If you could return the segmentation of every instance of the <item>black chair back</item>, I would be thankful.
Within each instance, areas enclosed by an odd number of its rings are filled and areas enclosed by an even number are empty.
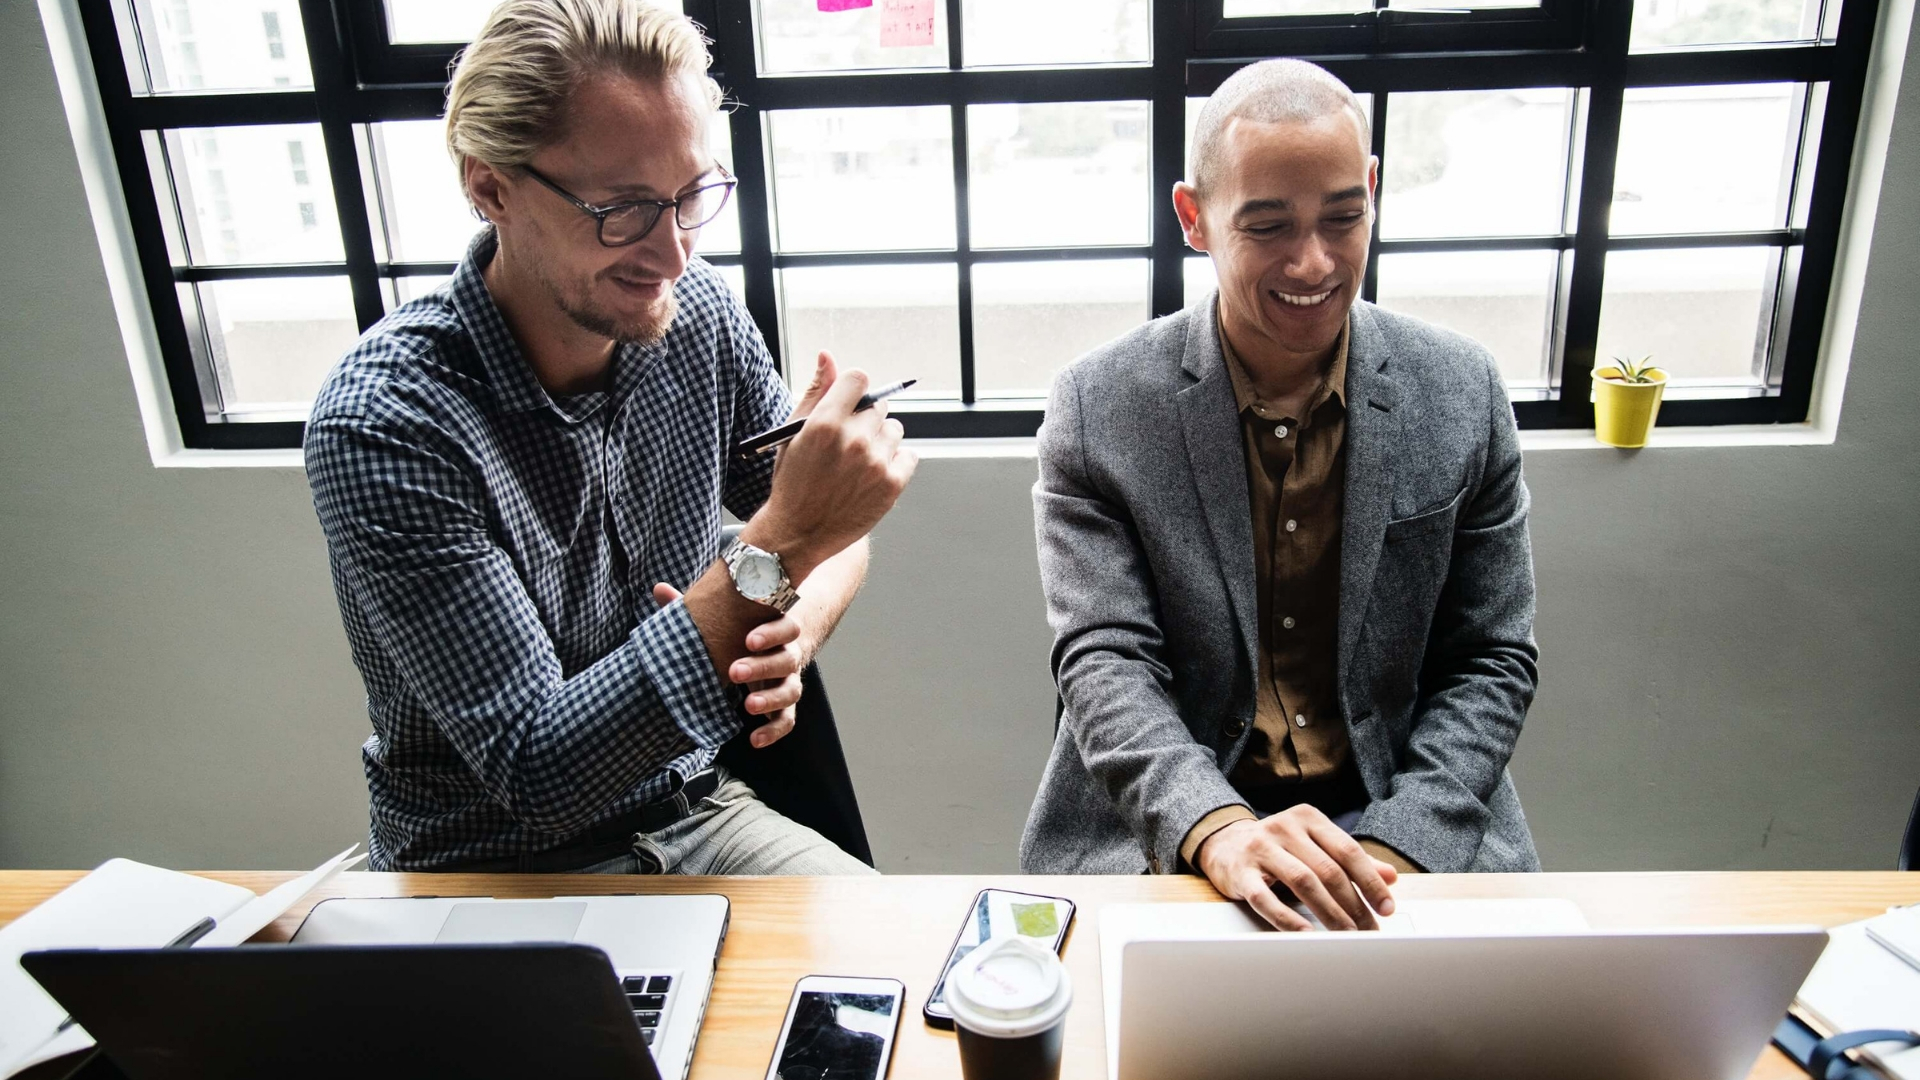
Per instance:
[[[1920,791],[1917,791],[1914,804],[1906,827],[1897,865],[1898,869],[1902,871],[1920,870]]]
[[[792,820],[812,828],[852,856],[872,867],[874,862],[830,703],[817,664],[809,664],[802,674],[803,694],[797,706],[794,731],[767,748],[756,749],[749,744],[750,729],[722,746],[717,762],[753,789],[764,804]]]

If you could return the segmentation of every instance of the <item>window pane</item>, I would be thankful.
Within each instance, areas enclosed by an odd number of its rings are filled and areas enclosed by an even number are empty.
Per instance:
[[[1814,40],[1819,32],[1820,0],[1639,0],[1635,0],[1629,48],[1637,50],[1673,46]],[[1832,7],[1839,8],[1839,0],[1833,0]]]
[[[1474,338],[1492,352],[1506,381],[1513,387],[1546,386],[1559,252],[1543,251],[1390,254],[1381,256],[1378,265],[1378,302],[1384,307],[1431,322]]]
[[[1786,218],[1800,89],[1796,84],[1750,84],[1697,87],[1632,88],[1625,92],[1610,228],[1613,235],[1770,229],[1782,227]]]
[[[782,252],[953,248],[955,239],[950,110],[942,106],[772,111],[768,116],[775,246]]]
[[[702,228],[697,249],[702,253],[719,254],[738,253],[741,248],[737,190],[729,198],[721,213]],[[709,122],[709,148],[716,161],[735,176],[730,129],[730,113],[718,111]]]
[[[311,88],[312,80],[298,3],[294,0],[135,0],[134,8],[144,69],[129,72],[135,92]]]
[[[201,282],[195,289],[226,413],[305,410],[327,372],[359,336],[348,280],[343,277],[299,277]],[[188,312],[189,327],[197,320]]]
[[[969,67],[989,66],[1142,63],[1149,61],[1150,13],[1148,0],[1051,0],[1039,5],[1027,0],[963,0],[964,62]]]
[[[1183,259],[1183,303],[1189,307],[1217,287],[1217,275],[1210,256],[1191,256]]]
[[[973,292],[976,395],[981,396],[1045,396],[1055,373],[1076,357],[1140,325],[1149,318],[1149,264],[1142,259],[975,264],[973,271]]]
[[[760,70],[764,75],[873,69],[948,68],[946,9],[944,0],[933,0],[934,40],[930,46],[883,46],[880,31],[883,0],[876,0],[871,6],[831,12],[820,11],[816,0],[754,0],[754,25],[758,31]]]
[[[443,119],[376,123],[369,126],[369,142],[376,178],[367,188],[377,244],[384,243],[383,257],[395,261],[456,261],[462,257],[471,238],[484,224],[470,208],[461,186],[457,170],[445,146]]]
[[[395,44],[412,43],[468,43],[476,36],[498,0],[383,0],[387,15],[389,40]]]
[[[387,310],[390,311],[436,291],[451,281],[451,275],[406,275],[382,279],[382,291]]]
[[[1146,243],[1148,226],[1150,113],[1146,102],[1090,102],[1080,103],[972,105],[966,111],[971,159],[970,179],[971,235],[974,247],[1022,247]]]
[[[1463,3],[1458,0],[1389,0],[1388,8],[1406,10],[1510,9],[1520,8],[1540,8],[1540,0],[1473,0]]]
[[[1539,235],[1561,232],[1566,195],[1566,168],[1575,94],[1570,88],[1389,94],[1381,208],[1382,237]]]
[[[1342,13],[1369,11],[1374,7],[1372,0],[1225,0],[1223,14],[1227,18]]]
[[[744,304],[746,294],[744,268],[739,265],[717,265],[713,267],[726,282],[740,300]]]
[[[420,43],[463,43],[472,41],[499,0],[383,0],[387,12],[389,41],[395,44]],[[683,8],[683,4],[673,0],[673,7]]]
[[[1710,382],[1757,383],[1768,344],[1778,252],[1771,248],[1707,249],[1616,252],[1608,254],[1596,359],[1600,364],[1617,357],[1649,355],[1671,375],[1676,384]]]
[[[919,383],[902,397],[955,397],[959,395],[958,270],[953,264],[788,268],[776,272],[780,300],[784,366],[797,394],[812,377],[817,352],[831,351],[841,369],[856,367],[866,371],[877,386],[914,377]]]
[[[190,261],[197,265],[342,261],[344,256],[324,145],[318,124],[178,129],[165,134],[171,177],[181,214]],[[163,208],[169,203],[163,192],[160,202]]]

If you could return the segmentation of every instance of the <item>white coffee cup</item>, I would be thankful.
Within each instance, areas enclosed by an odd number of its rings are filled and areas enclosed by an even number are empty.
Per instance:
[[[965,1080],[1058,1080],[1066,1016],[1072,1001],[1071,978],[1055,954],[1030,939],[1015,936],[992,940],[975,949],[948,975],[946,1001],[954,1020]]]

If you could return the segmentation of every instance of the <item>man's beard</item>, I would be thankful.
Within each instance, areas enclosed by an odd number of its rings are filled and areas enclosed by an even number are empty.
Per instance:
[[[622,343],[653,345],[664,338],[677,312],[677,300],[670,284],[661,300],[650,306],[637,316],[619,317],[594,301],[590,282],[584,287],[574,290],[564,289],[541,265],[535,272],[560,310],[578,326],[592,334]]]

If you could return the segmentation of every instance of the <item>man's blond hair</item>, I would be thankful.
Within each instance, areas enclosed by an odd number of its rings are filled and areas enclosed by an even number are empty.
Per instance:
[[[649,81],[692,77],[712,109],[720,105],[724,94],[707,73],[711,58],[702,31],[681,13],[654,0],[504,0],[493,9],[475,40],[457,58],[446,101],[446,141],[463,183],[469,157],[502,169],[528,163],[537,151],[566,137],[567,103],[576,86],[590,77],[616,74]]]

